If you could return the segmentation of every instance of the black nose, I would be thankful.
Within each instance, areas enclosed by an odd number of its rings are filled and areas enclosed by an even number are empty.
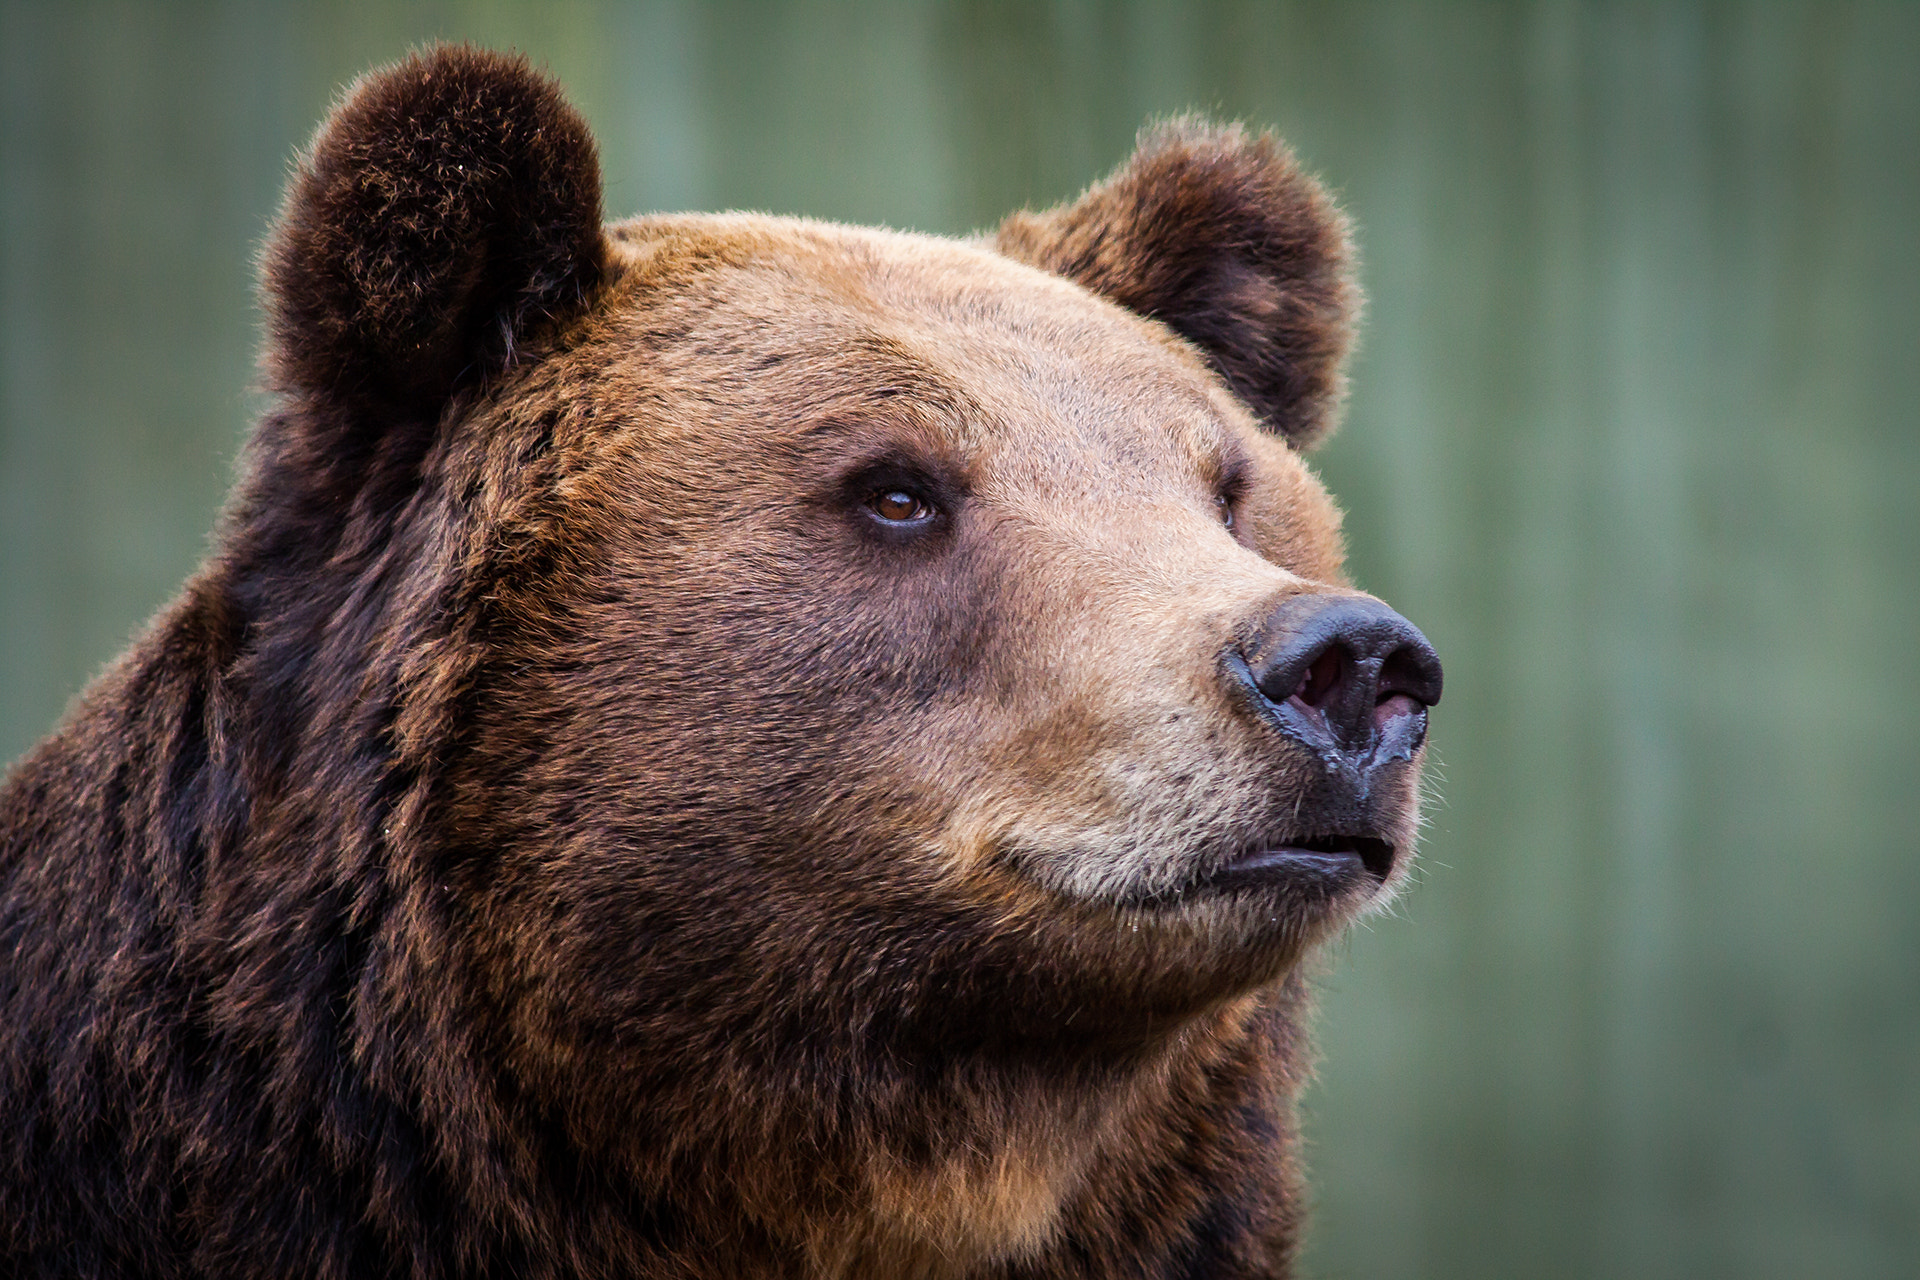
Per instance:
[[[1314,720],[1322,720],[1333,746],[1353,756],[1379,755],[1385,747],[1411,753],[1425,734],[1425,710],[1441,700],[1442,668],[1436,653],[1421,632],[1403,617],[1375,598],[1316,595],[1293,596],[1270,615],[1245,660],[1256,689],[1278,713],[1282,725],[1318,737]]]

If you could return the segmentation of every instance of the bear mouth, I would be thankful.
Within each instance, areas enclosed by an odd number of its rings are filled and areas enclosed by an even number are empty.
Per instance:
[[[1253,845],[1192,881],[1189,892],[1219,891],[1246,888],[1290,887],[1340,890],[1358,885],[1367,880],[1382,885],[1393,868],[1395,851],[1392,844],[1376,837],[1344,833],[1287,839],[1284,843]]]

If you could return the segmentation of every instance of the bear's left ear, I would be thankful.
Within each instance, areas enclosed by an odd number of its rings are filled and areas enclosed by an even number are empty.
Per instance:
[[[532,327],[580,308],[604,270],[599,166],[592,136],[553,83],[520,58],[467,47],[439,46],[367,75],[353,87],[320,130],[300,164],[262,261],[270,334],[267,369],[278,387],[340,405],[370,433],[394,418],[433,419],[454,390],[502,371]]]
[[[1311,446],[1333,428],[1344,392],[1343,366],[1361,296],[1351,274],[1348,222],[1323,189],[1275,138],[1184,116],[1144,131],[1130,161],[1075,201],[1043,212],[1014,213],[999,228],[995,245],[1001,253],[1069,278],[1133,311],[1160,320],[1201,349],[1238,395],[1295,447]]]

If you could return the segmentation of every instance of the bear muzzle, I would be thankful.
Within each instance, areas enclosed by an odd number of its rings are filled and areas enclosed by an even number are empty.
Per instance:
[[[1285,880],[1300,888],[1337,889],[1365,881],[1384,882],[1392,872],[1397,852],[1389,835],[1394,788],[1378,785],[1389,778],[1402,779],[1425,741],[1428,709],[1439,702],[1444,678],[1437,654],[1421,632],[1397,612],[1372,597],[1318,594],[1294,595],[1269,614],[1249,645],[1228,647],[1220,660],[1231,694],[1246,713],[1298,750],[1304,747],[1324,774],[1296,803],[1287,837],[1256,841],[1201,878],[1195,889]]]

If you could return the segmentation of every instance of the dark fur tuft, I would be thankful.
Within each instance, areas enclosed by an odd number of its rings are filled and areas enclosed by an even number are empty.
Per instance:
[[[1162,321],[1202,349],[1229,384],[1274,430],[1298,448],[1313,445],[1333,428],[1344,393],[1343,364],[1360,298],[1351,274],[1348,222],[1319,183],[1301,170],[1287,148],[1269,133],[1250,137],[1239,125],[1217,126],[1195,117],[1181,117],[1143,131],[1135,153],[1124,166],[1071,203],[1038,213],[1015,213],[1001,225],[996,241],[1000,252],[1071,279],[1135,311]]]
[[[587,126],[554,85],[523,58],[443,45],[423,51],[360,80],[320,130],[299,168],[263,262],[270,321],[269,371],[279,389],[407,417],[434,416],[452,391],[510,365],[516,344],[531,327],[579,307],[602,273],[601,190],[596,150]]]

